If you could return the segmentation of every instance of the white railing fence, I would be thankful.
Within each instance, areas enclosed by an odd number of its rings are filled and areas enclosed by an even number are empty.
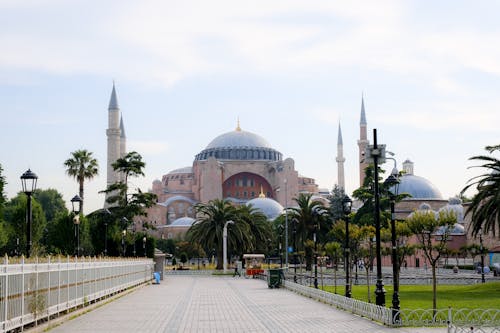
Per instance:
[[[353,313],[382,323],[389,326],[441,326],[448,327],[448,333],[500,333],[500,309],[439,309],[435,310],[429,309],[418,309],[414,310],[402,309],[398,312],[393,313],[392,309],[357,300],[299,284],[284,279],[282,283],[285,288],[300,294]]]
[[[84,306],[97,300],[151,280],[154,266],[152,259],[142,258],[138,259],[84,258],[52,258],[36,259],[32,262],[28,262],[21,258],[20,262],[14,263],[5,257],[3,264],[0,264],[0,332],[4,332],[34,324],[41,320],[49,319],[53,316],[80,306]]]

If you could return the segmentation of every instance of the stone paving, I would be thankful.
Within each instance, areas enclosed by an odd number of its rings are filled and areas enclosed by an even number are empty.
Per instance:
[[[379,333],[383,332],[404,333],[435,333],[446,332],[447,328],[390,328],[354,315],[283,289],[269,289],[265,281],[254,279],[202,276],[166,276],[160,285],[147,285],[127,295],[66,322],[49,331],[54,333],[61,332],[218,332],[327,332],[344,333],[362,332]]]

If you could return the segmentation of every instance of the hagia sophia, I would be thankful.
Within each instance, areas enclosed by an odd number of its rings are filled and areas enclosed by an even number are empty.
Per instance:
[[[329,190],[320,189],[313,178],[301,175],[295,168],[295,163],[292,157],[285,157],[264,138],[243,128],[238,121],[234,130],[218,135],[201,152],[195,152],[192,166],[183,166],[168,172],[153,182],[151,192],[158,196],[157,204],[147,211],[147,220],[154,221],[159,237],[166,238],[177,238],[183,235],[195,220],[194,204],[224,198],[238,204],[247,204],[259,209],[271,220],[283,213],[284,207],[291,207],[299,193],[311,193],[315,199],[321,200],[328,204]],[[399,193],[407,193],[411,196],[396,204],[396,216],[403,219],[417,209],[452,210],[456,213],[458,222],[453,231],[453,247],[459,247],[467,242],[467,222],[464,218],[464,207],[458,198],[444,199],[438,188],[429,180],[414,173],[414,163],[407,159],[402,164],[404,173],[400,178]],[[125,151],[125,132],[119,109],[114,84],[109,105],[108,152],[108,183],[119,179],[110,166],[117,156],[123,156]],[[362,97],[360,119],[360,136],[358,140],[359,176],[361,186],[367,164],[364,158],[364,153],[369,144],[364,100]],[[337,145],[337,185],[344,189],[344,164],[342,131],[339,123]]]

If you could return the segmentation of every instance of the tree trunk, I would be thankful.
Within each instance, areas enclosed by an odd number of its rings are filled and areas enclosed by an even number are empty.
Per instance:
[[[79,204],[79,212],[83,214],[83,210],[84,196],[84,182],[82,178],[79,183],[79,195],[81,199],[80,203]]]
[[[436,268],[437,260],[436,262],[432,262],[432,278],[433,298],[433,322],[437,311],[437,283],[436,272]]]

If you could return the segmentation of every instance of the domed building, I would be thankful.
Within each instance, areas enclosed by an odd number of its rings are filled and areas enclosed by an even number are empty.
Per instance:
[[[254,133],[242,130],[239,124],[235,130],[217,136],[200,152],[195,156],[192,166],[175,169],[164,175],[161,180],[157,180],[153,182],[152,192],[158,196],[157,206],[148,209],[148,219],[155,221],[160,230],[165,230],[164,226],[172,225],[179,217],[195,217],[194,205],[199,202],[205,203],[214,199],[228,199],[238,204],[251,204],[271,219],[277,218],[287,204],[292,206],[293,200],[301,192],[318,194],[319,190],[313,178],[301,176],[295,169],[294,160],[290,158],[283,159],[283,155],[262,137]],[[258,197],[262,193],[264,198]]]

